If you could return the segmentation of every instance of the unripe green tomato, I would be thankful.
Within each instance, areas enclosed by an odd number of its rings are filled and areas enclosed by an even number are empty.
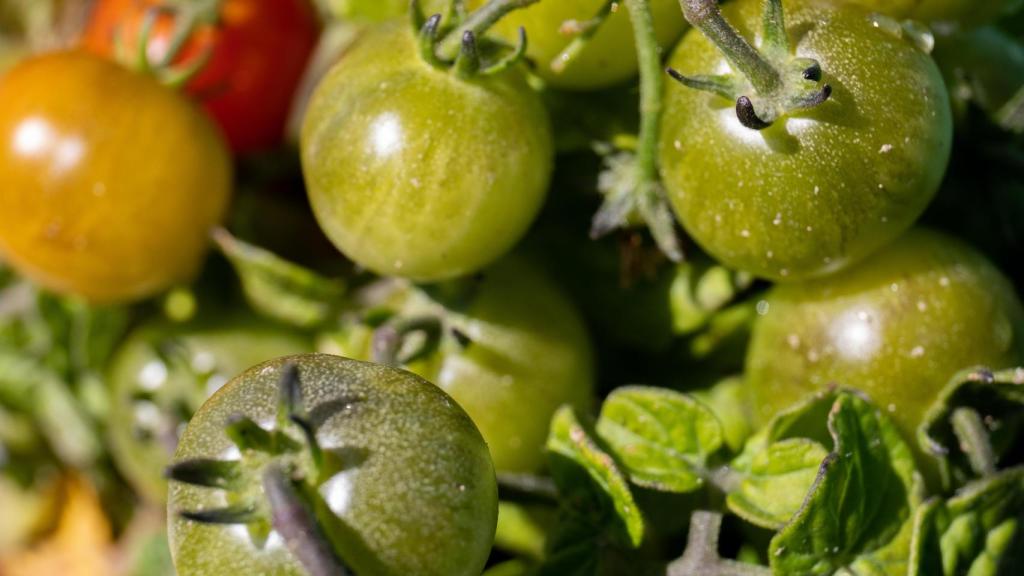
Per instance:
[[[529,87],[519,66],[498,74],[462,80],[451,71],[433,68],[420,57],[417,40],[407,22],[397,21],[367,32],[319,84],[306,113],[301,140],[302,164],[312,206],[318,222],[335,245],[352,260],[376,273],[432,282],[476,272],[508,251],[525,233],[543,203],[552,167],[553,144],[548,119],[538,95]]]
[[[618,2],[614,12],[610,14],[582,51],[559,73],[551,67],[557,57],[576,37],[562,30],[567,23],[588,21],[596,16],[606,2],[602,0],[544,0],[509,14],[495,25],[494,32],[511,44],[517,41],[520,26],[525,28],[528,40],[527,54],[536,64],[535,72],[553,87],[569,90],[592,90],[610,86],[626,81],[637,74],[638,64],[633,31],[628,12],[623,2]],[[651,0],[649,4],[659,45],[667,51],[687,26],[677,0]],[[471,0],[470,5],[474,7],[482,6],[487,0]]]
[[[1001,110],[1024,86],[1024,47],[1020,40],[995,27],[984,27],[969,31],[937,37],[934,55],[947,84],[958,122],[964,120],[969,103],[973,103],[996,121]]]
[[[109,437],[113,457],[118,469],[143,496],[155,502],[163,502],[168,490],[162,471],[171,460],[184,426],[205,400],[233,377],[249,367],[272,358],[311,351],[311,339],[292,330],[242,314],[181,324],[162,322],[150,323],[139,328],[130,335],[114,357],[109,373],[111,390]]]
[[[1020,6],[1020,0],[840,0],[846,3],[858,5],[883,14],[897,18],[912,19],[927,23],[943,23],[973,26],[992,21],[1002,14],[1007,14]]]
[[[855,7],[837,7],[821,2],[785,2],[785,18],[797,56],[817,59],[823,72],[822,82],[832,87],[832,98],[814,108],[785,115],[765,130],[753,130],[740,125],[733,101],[673,83],[667,87],[660,148],[661,171],[672,204],[685,229],[706,251],[727,266],[770,279],[794,281],[834,272],[880,249],[913,224],[935,194],[947,166],[952,138],[952,124],[948,96],[939,71],[931,58],[903,34],[876,25],[869,14]],[[698,31],[690,30],[677,48],[668,65],[687,75],[718,74],[730,69],[723,54]],[[758,30],[762,15],[761,0],[737,0],[722,8],[726,18],[740,30]]]
[[[915,229],[881,252],[856,267],[827,279],[775,287],[758,307],[760,316],[755,324],[747,361],[747,381],[756,422],[763,425],[772,415],[817,391],[836,385],[862,390],[894,420],[911,446],[917,446],[916,431],[924,413],[956,372],[980,364],[996,369],[1018,365],[1024,358],[1024,310],[1011,285],[984,257],[955,239],[923,229]]]
[[[187,427],[175,456],[175,463],[199,459],[237,460],[240,466],[233,491],[172,481],[169,494],[170,542],[176,568],[180,576],[222,576],[226,575],[303,576],[308,573],[275,531],[262,534],[260,521],[244,525],[209,524],[184,518],[182,512],[210,510],[241,502],[253,504],[261,521],[273,506],[259,482],[273,468],[290,470],[290,477],[307,487],[318,531],[341,560],[358,576],[479,576],[488,558],[496,526],[497,492],[494,470],[482,437],[464,411],[437,387],[409,372],[329,355],[313,354],[286,357],[260,364],[237,376],[202,406]],[[336,461],[329,469],[317,471],[308,449],[274,454],[239,448],[227,435],[229,425],[244,416],[269,433],[278,429],[282,374],[288,364],[298,367],[304,412],[326,462]],[[310,446],[295,425],[286,429],[287,446]]]
[[[486,440],[497,471],[535,473],[543,467],[550,420],[559,406],[569,403],[584,412],[592,407],[594,390],[593,355],[585,326],[571,302],[546,278],[524,262],[510,258],[483,272],[483,277],[462,309],[449,310],[418,292],[398,289],[389,305],[406,317],[437,313],[445,318],[449,329],[457,329],[472,341],[464,347],[451,338],[444,338],[438,352],[407,367],[432,382],[452,396],[468,413]],[[322,350],[360,358],[371,357],[371,329],[356,325],[323,340]]]

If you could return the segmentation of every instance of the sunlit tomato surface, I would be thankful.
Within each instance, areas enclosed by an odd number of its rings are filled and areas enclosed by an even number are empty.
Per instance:
[[[841,0],[839,1],[862,6],[873,11],[899,18],[908,18],[928,23],[937,22],[970,26],[980,24],[994,20],[1001,14],[1009,13],[1012,9],[1020,6],[1020,0]]]
[[[309,339],[291,330],[237,313],[178,325],[165,322],[149,323],[133,332],[114,357],[110,371],[111,401],[108,427],[112,453],[119,470],[140,493],[155,502],[161,502],[167,496],[163,470],[170,461],[184,425],[207,398],[237,374],[254,365],[273,358],[310,351],[313,346]]]
[[[486,439],[496,469],[500,472],[538,472],[545,462],[544,446],[551,418],[559,406],[570,403],[582,411],[590,410],[594,391],[593,356],[584,324],[570,301],[547,279],[522,260],[507,259],[482,273],[482,279],[459,309],[445,309],[443,304],[427,298],[421,292],[397,286],[385,305],[408,317],[437,313],[446,318],[450,329],[458,329],[472,341],[463,346],[449,338],[442,341],[438,352],[407,367],[442,388],[465,409]],[[324,340],[324,350],[366,359],[371,358],[371,329],[362,326],[352,327]]]
[[[264,523],[269,505],[259,483],[270,465],[288,468],[316,502],[318,526],[338,555],[360,576],[479,576],[489,554],[496,524],[497,506],[495,475],[483,438],[463,409],[437,387],[409,372],[329,355],[301,355],[282,358],[258,365],[236,377],[203,405],[186,428],[174,461],[197,459],[237,460],[241,466],[231,491],[172,482],[169,495],[170,543],[177,572],[182,576],[222,576],[226,575],[297,576],[308,574],[268,525],[256,520],[248,526],[205,524],[180,517],[182,511],[208,510],[239,502],[253,503]],[[301,431],[287,428],[289,443],[277,454],[237,449],[225,428],[244,416],[267,430],[277,419],[281,393],[278,386],[284,364],[297,365],[304,408],[326,462],[335,461],[337,469],[314,471]]]
[[[200,265],[208,244],[209,232],[224,216],[231,190],[231,167],[228,152],[214,125],[187,100],[148,77],[136,74],[106,60],[80,52],[65,52],[28,59],[0,79],[0,225],[0,252],[18,271],[50,290],[80,295],[97,302],[127,301],[148,296],[191,278]]]
[[[319,24],[309,0],[222,0],[217,25],[200,24],[189,41],[184,46],[175,62],[185,65],[210,50],[209,62],[187,85],[187,92],[198,100],[222,128],[233,151],[243,153],[268,149],[280,143],[292,99],[319,35]],[[112,57],[117,35],[130,47],[141,41],[139,35],[147,13],[166,0],[99,0],[83,38],[87,49]],[[147,49],[150,60],[157,63],[165,56],[175,30],[175,20],[170,16],[162,16],[154,27]]]
[[[404,20],[369,31],[326,76],[314,94],[305,119],[301,139],[302,166],[313,211],[326,234],[348,258],[377,273],[431,282],[476,272],[508,251],[524,234],[541,207],[550,177],[553,147],[546,111],[517,66],[496,75],[460,79],[451,71],[432,67],[418,55],[418,40]]]
[[[704,249],[726,265],[776,280],[798,280],[835,271],[886,245],[915,221],[935,194],[947,165],[952,137],[950,104],[940,73],[929,55],[916,47],[908,37],[875,25],[871,15],[857,8],[835,8],[820,2],[785,2],[786,20],[796,55],[817,59],[823,71],[823,82],[832,86],[832,98],[815,108],[782,117],[770,127],[760,131],[746,128],[738,121],[734,101],[673,83],[667,88],[660,149],[661,171],[672,205],[685,228]],[[723,56],[699,31],[689,31],[668,64],[686,75],[715,74],[730,69]],[[727,19],[742,31],[758,30],[763,2],[759,0],[738,0],[722,8]]]
[[[814,392],[835,384],[864,391],[897,422],[909,442],[916,447],[916,429],[925,411],[956,372],[978,364],[996,369],[1019,365],[1024,359],[1024,311],[1009,282],[978,253],[955,239],[919,228],[898,239],[896,243],[857,266],[832,277],[803,284],[779,285],[761,302],[747,361],[747,384],[751,393],[753,412],[761,425],[775,413]]]
[[[605,4],[605,0],[545,0],[510,14],[498,22],[494,29],[495,33],[512,44],[517,41],[520,27],[525,28],[528,40],[527,55],[536,62],[535,72],[556,88],[575,90],[590,90],[610,86],[627,80],[636,74],[638,68],[634,37],[628,12],[624,4],[620,2],[579,54],[558,73],[552,67],[552,63],[573,40],[575,36],[567,31],[571,24],[588,21],[596,16]],[[686,25],[678,0],[651,0],[649,3],[659,45],[667,51],[671,47]],[[484,5],[486,0],[470,0],[469,5],[475,7]]]

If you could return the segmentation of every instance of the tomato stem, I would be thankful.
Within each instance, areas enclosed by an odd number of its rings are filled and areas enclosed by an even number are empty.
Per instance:
[[[206,46],[198,55],[179,65],[173,63],[201,23],[211,24],[215,23],[219,14],[220,0],[204,0],[197,4],[188,4],[167,0],[167,3],[154,6],[146,11],[136,38],[128,45],[122,29],[115,32],[114,42],[116,58],[130,68],[141,73],[152,75],[165,85],[176,89],[182,87],[198,74],[206,65],[212,56],[212,46]],[[173,18],[174,30],[170,40],[161,57],[155,61],[150,56],[149,51],[154,29],[161,15]]]
[[[443,321],[438,316],[431,315],[408,318],[398,318],[383,325],[374,332],[372,343],[372,355],[375,362],[392,366],[406,365],[429,356],[438,349],[444,330]],[[402,352],[410,338],[416,334],[421,335],[423,340],[416,348],[404,354]]]
[[[686,576],[696,574],[714,574],[720,576],[769,576],[772,572],[766,567],[720,558],[718,551],[718,544],[722,520],[722,514],[706,511],[695,511],[691,517],[686,549],[683,556],[669,565],[666,572],[667,576]]]
[[[672,261],[681,261],[683,256],[676,232],[675,220],[659,178],[657,157],[663,101],[664,81],[661,66],[661,51],[657,40],[650,8],[650,0],[624,0],[634,29],[640,79],[640,126],[635,152],[611,155],[606,158],[606,185],[600,189],[607,197],[592,221],[591,238],[598,238],[615,229],[628,226],[638,219],[646,224],[660,250]]]
[[[778,70],[766,59],[726,21],[719,8],[717,0],[680,0],[684,15],[688,22],[700,31],[715,44],[733,67],[742,72],[759,94],[765,95],[773,93],[781,87],[782,81]],[[768,15],[774,10],[766,9],[765,24],[771,22],[773,28],[782,22],[781,7],[778,7],[778,21],[774,23],[774,17]],[[780,5],[780,0],[768,0],[768,5]],[[783,29],[782,38],[786,37]]]
[[[718,7],[717,0],[680,0],[686,19],[717,46],[728,62],[745,77],[753,89],[753,93],[743,94],[748,88],[744,83],[736,81],[737,74],[688,77],[670,68],[668,72],[674,79],[691,88],[712,92],[727,98],[734,98],[737,117],[742,125],[753,130],[764,130],[785,113],[815,107],[829,99],[832,93],[831,85],[821,85],[822,72],[820,64],[815,59],[794,57],[790,50],[781,0],[765,0],[762,21],[763,51],[753,47],[725,20]]]
[[[952,427],[962,449],[966,455],[973,470],[979,475],[984,477],[996,474],[996,457],[993,451],[988,431],[981,416],[975,409],[961,407],[954,410],[951,417]]]
[[[271,521],[274,528],[282,537],[288,549],[311,576],[349,576],[353,573],[344,565],[323,533],[309,505],[305,502],[295,481],[278,464],[270,464],[265,471],[262,482],[271,512]]]
[[[649,0],[626,0],[625,3],[634,27],[640,75],[640,111],[641,121],[636,158],[639,171],[639,178],[644,182],[658,182],[657,149],[663,104],[663,79],[660,50],[657,41],[650,8]]]
[[[500,500],[524,504],[535,504],[558,505],[558,490],[554,481],[549,477],[518,473],[498,472],[497,479]]]
[[[539,0],[490,0],[487,4],[467,16],[464,22],[442,39],[436,48],[436,53],[439,58],[445,61],[452,61],[456,59],[462,49],[465,34],[470,31],[477,39],[481,36],[503,17],[510,12],[526,7]]]
[[[573,22],[575,37],[549,64],[550,69],[557,74],[563,73],[566,68],[583,50],[597,33],[620,0],[607,0],[595,16],[584,22]]]

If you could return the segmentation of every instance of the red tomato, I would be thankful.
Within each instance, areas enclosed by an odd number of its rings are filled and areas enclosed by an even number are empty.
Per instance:
[[[293,96],[319,35],[319,24],[308,0],[221,0],[218,23],[198,25],[175,59],[176,64],[183,65],[192,62],[207,50],[211,51],[210,62],[186,85],[186,91],[198,100],[221,127],[233,151],[242,154],[271,148],[280,143]],[[149,10],[160,5],[172,5],[166,0],[99,0],[85,32],[83,42],[90,51],[107,56],[114,55],[115,39],[119,34],[127,47],[137,45],[139,32]],[[156,20],[147,48],[150,62],[157,62],[164,57],[175,30],[175,17],[171,14],[163,14]]]

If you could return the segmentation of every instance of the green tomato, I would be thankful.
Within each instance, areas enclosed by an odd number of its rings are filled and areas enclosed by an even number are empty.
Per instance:
[[[448,307],[406,283],[396,283],[378,305],[394,311],[400,318],[439,317],[445,329],[437,352],[407,365],[409,369],[444,389],[465,409],[486,439],[497,471],[530,473],[539,471],[545,462],[544,448],[552,415],[562,404],[571,404],[585,412],[591,407],[594,390],[593,355],[584,324],[569,300],[546,278],[524,262],[508,258],[482,274],[482,279],[468,289],[469,296],[457,306]],[[369,360],[371,353],[373,329],[360,323],[324,339],[322,350]],[[457,332],[470,340],[468,344],[451,335]]]
[[[832,87],[831,99],[813,108],[789,114],[762,131],[748,129],[738,122],[735,103],[719,96],[677,85],[668,86],[660,147],[662,176],[672,204],[684,227],[705,250],[728,266],[776,280],[798,280],[834,272],[885,246],[911,225],[935,195],[948,161],[952,137],[950,105],[941,76],[932,59],[905,37],[876,24],[865,11],[811,2],[786,3],[786,21],[797,56],[817,59],[823,72],[822,82]],[[698,31],[689,31],[671,58],[670,66],[687,75],[719,74],[730,70],[723,54]],[[722,9],[727,19],[742,31],[756,30],[761,20],[762,1],[740,0]]]
[[[340,250],[357,263],[379,274],[403,276],[424,282],[445,279],[476,272],[508,251],[524,234],[543,203],[552,167],[553,144],[548,119],[538,95],[529,87],[519,66],[497,74],[461,80],[451,71],[434,68],[419,56],[417,40],[406,22],[394,22],[369,31],[327,75],[314,94],[305,119],[301,141],[302,162],[311,205],[322,228]]]
[[[1024,358],[1024,309],[1007,280],[988,261],[966,245],[938,233],[917,229],[902,237],[890,247],[857,267],[831,277],[802,284],[777,286],[758,306],[760,317],[756,322],[747,360],[747,381],[756,423],[764,424],[776,413],[812,393],[836,385],[863,390],[882,410],[887,410],[912,446],[923,415],[955,372],[974,365],[986,365],[995,369],[1018,365]]]
[[[312,343],[309,338],[289,329],[244,315],[237,314],[214,321],[206,320],[184,324],[157,322],[144,325],[131,334],[113,359],[110,370],[111,395],[109,437],[113,457],[119,470],[137,491],[152,501],[161,502],[167,497],[163,470],[171,460],[184,426],[204,401],[235,375],[253,365],[272,358],[311,351]]]
[[[527,54],[536,64],[535,72],[553,87],[570,90],[592,90],[611,86],[625,81],[636,75],[638,66],[634,35],[627,10],[621,2],[602,24],[583,50],[559,72],[552,67],[556,59],[574,39],[573,35],[562,32],[566,23],[588,21],[599,13],[606,0],[546,0],[513,12],[500,20],[494,27],[495,34],[512,43],[516,42],[520,27],[525,28],[528,41]],[[666,49],[674,44],[686,25],[677,0],[651,0],[649,3],[659,44]],[[470,0],[470,6],[482,6],[486,0]]]
[[[1024,86],[1024,47],[1019,40],[995,27],[985,27],[967,32],[937,37],[934,55],[947,84],[958,120],[964,120],[969,103],[973,103],[998,122],[1001,110]]]
[[[840,0],[845,3],[858,5],[874,11],[898,18],[905,18],[930,23],[946,23],[970,26],[992,21],[1002,14],[1007,14],[1020,7],[1020,0]]]
[[[181,576],[255,574],[268,576],[309,574],[310,546],[337,565],[338,559],[360,576],[408,575],[439,576],[477,576],[483,569],[493,540],[497,511],[497,490],[494,471],[484,441],[466,413],[443,391],[409,372],[329,355],[302,355],[277,359],[254,367],[236,377],[202,406],[183,434],[170,474],[181,481],[172,482],[169,495],[170,543],[176,569]]]

